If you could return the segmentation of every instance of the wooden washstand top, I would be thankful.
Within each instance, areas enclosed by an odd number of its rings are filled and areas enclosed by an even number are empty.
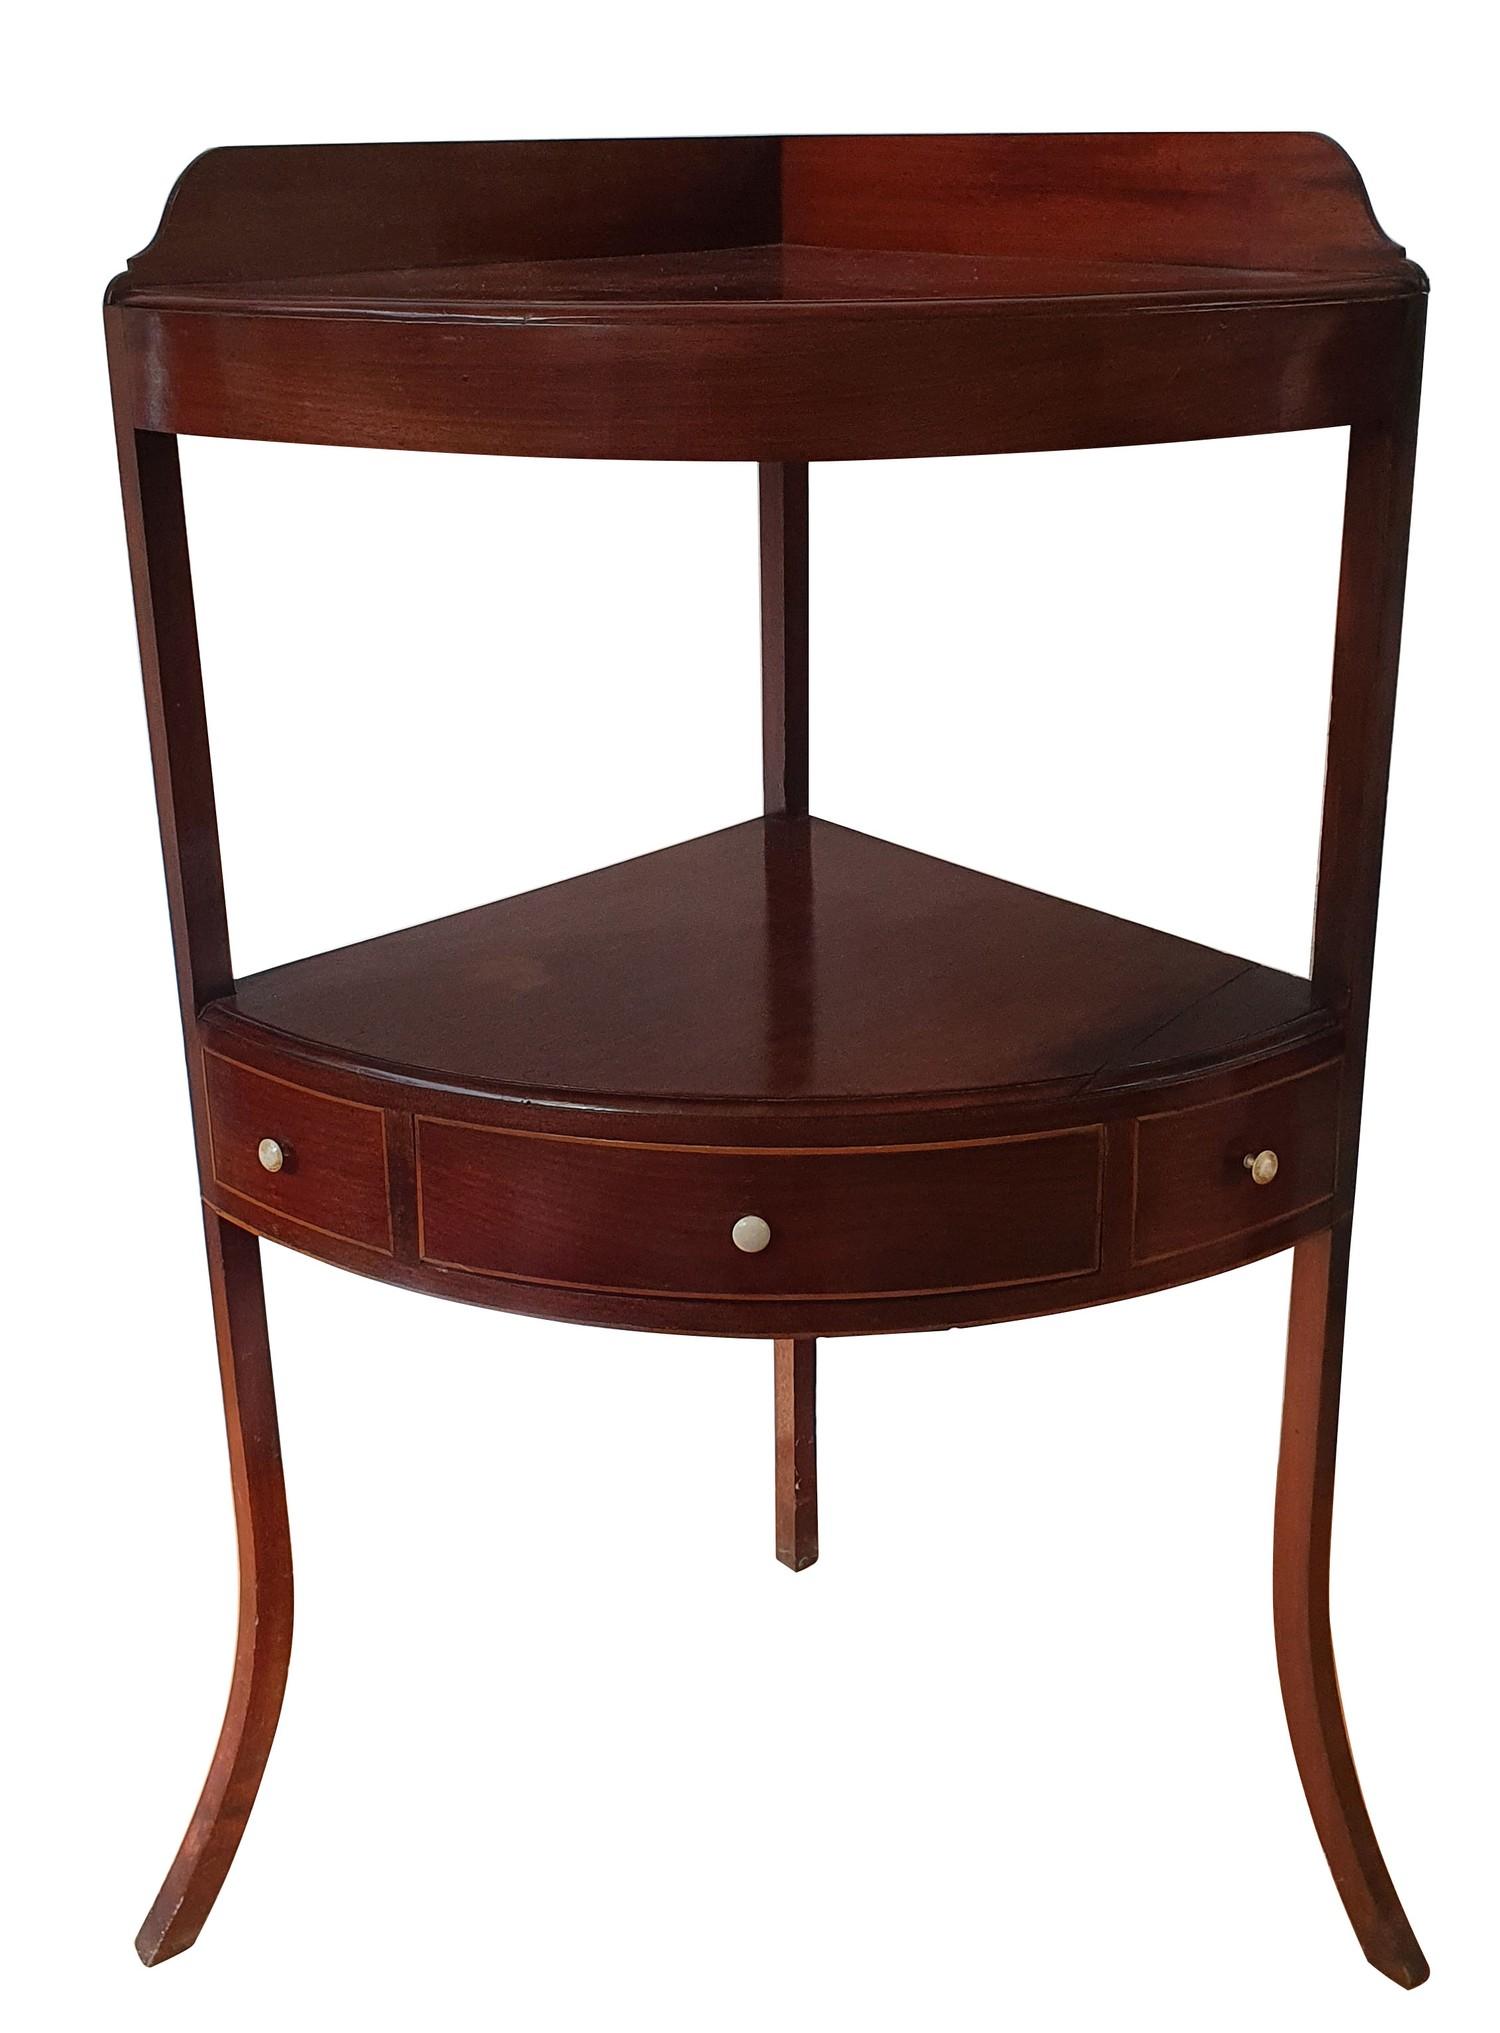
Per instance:
[[[1426,279],[1377,225],[1349,157],[1322,135],[745,137],[721,140],[449,143],[213,150],[183,173],[152,243],[111,286],[109,303],[128,309],[144,416],[161,431],[540,455],[747,459],[890,457],[1149,441],[1355,422],[1388,400],[1388,335]]]

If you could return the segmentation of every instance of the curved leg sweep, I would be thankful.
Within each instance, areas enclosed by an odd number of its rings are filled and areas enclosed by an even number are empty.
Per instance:
[[[194,1943],[229,1870],[253,1805],[279,1717],[290,1649],[293,1609],[291,1553],[257,1239],[205,1209],[208,1256],[230,1453],[240,1564],[239,1615],[236,1655],[227,1710],[205,1786],[172,1867],[136,1939],[137,1953],[148,1966],[179,1953]]]
[[[1302,1242],[1295,1248],[1285,1394],[1276,1497],[1274,1568],[1274,1609],[1279,1671],[1288,1725],[1304,1790],[1330,1869],[1364,1953],[1376,1968],[1406,1989],[1425,1981],[1429,1967],[1408,1923],[1378,1845],[1355,1770],[1338,1688],[1329,1617],[1329,1551],[1350,1234],[1349,1221]]]

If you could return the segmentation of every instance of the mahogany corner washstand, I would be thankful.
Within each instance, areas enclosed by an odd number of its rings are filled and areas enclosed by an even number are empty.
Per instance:
[[[1404,1987],[1428,1974],[1367,1817],[1342,1718],[1328,1623],[1328,1556],[1347,1268],[1424,330],[1425,277],[1379,229],[1349,158],[1323,136],[1190,135],[853,137],[239,148],[205,154],[179,180],[154,241],[109,288],[105,321],[232,1462],[241,1567],[239,1638],[228,1710],[201,1801],[136,1946],[149,1964],[190,1946],[215,1900],[250,1812],[281,1704],[292,1626],[291,1561],[258,1253],[261,1237],[414,1290],[572,1322],[774,1341],[776,1554],[795,1569],[816,1559],[815,1338],[991,1323],[1145,1293],[1295,1247],[1274,1543],[1275,1633],[1289,1730],[1318,1835],[1368,1960]],[[553,887],[238,980],[231,965],[176,443],[179,434],[465,453],[755,462],[761,475],[764,816]],[[1008,884],[808,816],[808,464],[1117,445],[1347,426],[1349,454],[1314,949],[1306,980]]]

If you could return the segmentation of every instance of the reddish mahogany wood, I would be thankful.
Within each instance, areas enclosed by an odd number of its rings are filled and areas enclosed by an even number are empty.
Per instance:
[[[1327,1623],[1327,1556],[1343,1317],[1420,377],[1425,279],[1376,225],[1355,170],[1334,143],[1309,135],[843,137],[214,151],[185,172],[153,243],[111,287],[105,322],[240,1529],[242,1627],[229,1713],[200,1807],[139,1944],[152,1961],[192,1941],[230,1863],[273,1733],[290,1639],[291,1576],[255,1234],[413,1289],[548,1317],[776,1341],[778,1554],[800,1565],[815,1554],[814,1336],[968,1324],[1133,1295],[1298,1245],[1277,1513],[1276,1628],[1289,1725],[1315,1822],[1365,1952],[1401,1984],[1427,1974],[1369,1829],[1340,1716]],[[433,449],[760,463],[766,820],[540,892],[235,983],[230,960],[174,433]],[[1338,424],[1352,427],[1314,960],[1309,983],[807,820],[807,461],[1123,444]],[[752,1210],[772,1221],[773,1246],[756,1258],[728,1249],[727,1223]],[[1269,1143],[1283,1162],[1275,1187],[1256,1189],[1237,1160]],[[262,1134],[289,1144],[283,1173],[254,1168]]]
[[[991,1100],[1107,1089],[1186,1066],[1223,1065],[1331,1026],[1307,981],[820,820],[750,822],[562,883],[243,979],[220,1008],[349,1062],[433,1085],[572,1104],[599,1097],[627,1136],[628,1116],[674,1099],[795,1115],[817,1106],[850,1118],[881,1098]],[[1198,1027],[1183,1058],[1161,1041],[1189,1008]]]
[[[1294,1258],[1284,1406],[1276,1496],[1274,1603],[1279,1670],[1287,1721],[1307,1800],[1337,1887],[1361,1946],[1373,1966],[1407,1989],[1426,1980],[1430,1969],[1402,1908],[1378,1845],[1355,1770],[1339,1692],[1329,1618],[1329,1559],[1350,1234],[1348,1218],[1297,1245]]]
[[[790,136],[782,144],[782,234],[788,241],[872,248],[1044,257],[1050,261],[1117,262],[1122,258],[1276,274],[1388,272],[1403,252],[1379,229],[1353,161],[1334,141],[1315,133],[1100,134]]]
[[[1393,398],[1389,361],[1403,303],[1338,285],[1334,300],[1113,309],[1105,298],[1060,311],[1051,297],[1009,308],[856,306],[796,316],[750,305],[731,318],[655,312],[647,319],[519,317],[514,320],[300,316],[129,308],[129,404],[139,426],[163,432],[375,447],[536,456],[794,461],[941,456],[1121,445],[1337,426],[1378,419]]]
[[[391,1203],[386,1154],[385,1117],[378,1107],[336,1099],[302,1085],[253,1071],[211,1051],[203,1054],[215,1183],[229,1191],[345,1240],[388,1253],[392,1248]],[[281,1170],[271,1173],[257,1155],[263,1140],[275,1141],[284,1156]]]
[[[1132,1266],[1102,1249],[1098,1272],[910,1297],[766,1299],[741,1297],[710,1299],[668,1294],[639,1295],[566,1284],[545,1284],[445,1267],[409,1255],[394,1257],[343,1242],[215,1187],[206,1195],[218,1212],[255,1234],[378,1281],[476,1306],[554,1320],[640,1331],[754,1339],[886,1334],[983,1325],[1103,1304],[1216,1274],[1271,1255],[1328,1225],[1329,1209],[1321,1205],[1169,1259]],[[1105,1200],[1111,1199],[1110,1164],[1106,1159]],[[1128,1208],[1128,1154],[1124,1174]]]
[[[204,1218],[228,1437],[239,1554],[239,1618],[234,1666],[227,1710],[204,1788],[175,1860],[135,1941],[138,1954],[148,1966],[179,1953],[194,1943],[231,1865],[255,1799],[279,1718],[289,1659],[293,1618],[292,1560],[257,1240],[205,1208]]]
[[[418,1118],[417,1155],[421,1252],[428,1263],[555,1286],[748,1302],[917,1295],[1072,1277],[1097,1267],[1102,1138],[1096,1126],[982,1144],[899,1146],[888,1150],[698,1151],[485,1129]],[[761,1216],[772,1228],[771,1244],[755,1254],[736,1248],[730,1230],[745,1215]]]
[[[1339,1157],[1351,1194],[1358,1156],[1364,1070],[1414,475],[1418,410],[1425,329],[1425,306],[1416,304],[1409,314],[1400,349],[1401,400],[1389,419],[1376,428],[1354,430],[1350,439],[1312,969],[1316,991],[1343,1016],[1349,1037],[1350,1077],[1345,1081]]]
[[[762,647],[763,807],[767,817],[807,818],[809,809],[809,478],[806,464],[762,464],[759,470]],[[816,1420],[816,1340],[776,1339],[773,1345],[775,1405],[775,1539],[777,1558],[796,1572],[817,1559]],[[815,987],[810,959],[813,929],[810,839],[802,861],[802,881],[788,887],[789,898],[801,897],[786,944],[803,962],[793,967],[775,966],[770,983],[769,1022],[776,1056],[771,1071],[778,1088],[794,1089],[805,1080]],[[768,879],[774,879],[775,849],[768,831],[765,856]],[[773,255],[775,281],[784,287],[786,260]]]
[[[574,1320],[668,1331],[740,1335],[886,1332],[996,1320],[1096,1303],[1227,1268],[1285,1246],[1331,1218],[1325,1205],[1268,1215],[1260,1191],[1246,1183],[1238,1232],[1167,1258],[1133,1261],[1132,1230],[1139,1169],[1134,1156],[1135,1109],[1232,1096],[1328,1063],[1328,1041],[1315,1039],[1232,1068],[1180,1078],[1169,1086],[975,1108],[962,1103],[908,1114],[797,1116],[800,1128],[817,1139],[801,1145],[786,1136],[784,1119],[761,1114],[622,1117],[622,1110],[561,1109],[409,1084],[295,1055],[276,1037],[214,1008],[200,1027],[209,1050],[301,1084],[327,1082],[330,1090],[384,1109],[391,1166],[395,1258],[345,1246],[332,1236],[214,1185],[214,1205],[259,1233],[392,1282],[472,1303]],[[444,1129],[509,1130],[526,1171],[522,1239],[555,1249],[578,1236],[577,1145],[606,1147],[588,1190],[605,1195],[593,1228],[641,1224],[641,1193],[657,1195],[666,1213],[664,1232],[649,1239],[680,1289],[702,1266],[701,1175],[680,1161],[725,1155],[725,1144],[753,1133],[758,1140],[735,1145],[742,1161],[801,1152],[798,1163],[840,1163],[884,1147],[895,1158],[925,1142],[945,1151],[1070,1127],[1106,1133],[1099,1269],[1063,1278],[911,1298],[777,1300],[768,1326],[766,1300],[748,1294],[696,1300],[674,1290],[647,1297],[449,1269],[421,1257],[411,1115],[413,1105]],[[1167,1182],[1189,1214],[1211,1176],[1212,1154],[1204,1178],[1176,1163]],[[480,1184],[480,1198],[464,1217],[487,1227],[503,1204]],[[862,1140],[851,1149],[830,1135],[835,1129]],[[741,1177],[764,1180],[765,1168],[748,1163]],[[638,1126],[651,1132],[643,1143],[627,1133]]]
[[[203,1218],[231,1467],[239,1558],[239,1620],[234,1668],[226,1713],[204,1788],[173,1865],[136,1939],[137,1952],[150,1965],[192,1946],[230,1867],[256,1794],[278,1720],[286,1674],[292,1628],[292,1566],[257,1240],[204,1205]],[[147,716],[200,1172],[206,1185],[212,1175],[210,1116],[197,1037],[197,1011],[233,986],[212,777],[176,442],[133,429],[126,406],[120,319],[106,313],[125,519],[132,571]]]
[[[1258,965],[1248,965],[1221,987],[1190,1004],[1140,1043],[1128,1062],[1102,1068],[1091,1086],[1108,1091],[1150,1087],[1172,1077],[1175,1068],[1223,1066],[1242,1054],[1235,1040],[1263,1039],[1269,1045],[1284,1046],[1291,1036],[1311,1037],[1320,1029],[1331,1033],[1337,1026],[1333,1015],[1308,988],[1306,1010],[1289,1012],[1285,973]]]
[[[129,548],[146,712],[200,1174],[211,1171],[206,1107],[195,1035],[196,1013],[207,1003],[232,991],[234,980],[224,899],[215,799],[176,439],[132,428],[127,397],[126,340],[121,314],[107,310],[105,320],[127,541]]]
[[[760,467],[760,507],[764,810],[767,814],[806,819],[809,809],[808,694],[809,680],[808,474],[806,464],[767,464]]]
[[[1330,1201],[1334,1191],[1340,1063],[1335,1063],[1251,1089],[1232,1098],[1145,1117],[1138,1129],[1133,1245],[1137,1262],[1178,1254]],[[1244,1161],[1268,1148],[1278,1156],[1278,1171],[1268,1184],[1256,1185]]]
[[[1063,1089],[1030,1085],[1007,1089],[851,1098],[800,1098],[790,1086],[784,1101],[740,1101],[719,1097],[556,1097],[495,1093],[465,1081],[404,1075],[248,1020],[227,1001],[207,1005],[197,1027],[206,1044],[235,1060],[322,1091],[392,1109],[412,1109],[491,1126],[683,1146],[810,1147],[974,1140],[1162,1111],[1163,1098],[1189,1104],[1218,1099],[1325,1062],[1339,1051],[1339,1030],[1330,1012],[1312,1008],[1301,1021],[1264,1032],[1235,1026],[1222,1059],[1195,1058],[1110,1072],[1100,1082]]]
[[[180,175],[151,244],[128,263],[132,283],[303,276],[387,266],[407,271],[448,263],[475,264],[501,250],[511,258],[655,253],[776,240],[780,233],[779,143],[773,138],[671,138],[634,140],[397,143],[215,148],[197,157]]]
[[[564,322],[605,318],[637,325],[665,313],[689,323],[720,322],[733,310],[839,316],[856,309],[925,314],[943,306],[1034,313],[1048,306],[1123,309],[1224,306],[1226,300],[1270,304],[1314,301],[1329,285],[1323,270],[1248,271],[1234,266],[1144,260],[1119,254],[1061,258],[1055,249],[983,254],[777,244],[673,252],[491,261],[361,271],[240,284],[213,282],[140,285],[132,274],[116,298],[132,308],[351,319],[390,315],[406,321],[543,317]],[[1336,271],[1336,295],[1343,300],[1385,299],[1408,272],[1394,260],[1380,267]]]
[[[816,1441],[816,1340],[779,1338],[774,1342],[775,1428],[775,1534],[776,1558],[795,1572],[814,1564],[819,1556]]]
[[[1326,136],[1304,133],[905,135],[297,146],[211,149],[181,174],[152,243],[129,263],[129,285],[143,294],[173,285],[320,278],[325,297],[365,270],[405,279],[445,266],[737,252],[779,242],[791,251],[869,249],[1236,270],[1265,288],[1290,275],[1400,273],[1402,251],[1377,226],[1354,163]]]
[[[1398,355],[1399,399],[1378,426],[1351,431],[1313,959],[1313,981],[1343,1017],[1347,1042],[1340,1105],[1337,1196],[1345,1210],[1352,1203],[1357,1168],[1377,912],[1411,508],[1424,333],[1424,306],[1416,303],[1409,314]],[[1355,1772],[1338,1689],[1328,1610],[1328,1567],[1351,1230],[1347,1211],[1330,1231],[1299,1244],[1295,1254],[1276,1517],[1274,1584],[1279,1670],[1290,1734],[1312,1816],[1356,1935],[1370,1963],[1405,1988],[1426,1980],[1429,1966],[1405,1916],[1377,1842]]]
[[[847,1333],[1055,1310],[1156,1286],[1155,1244],[1132,1245],[1136,1201],[1169,1234],[1172,1276],[1191,1276],[1295,1239],[1320,1193],[1255,1190],[1245,1173],[1225,1182],[1221,1132],[1207,1139],[1197,1124],[1276,1128],[1290,1181],[1317,1175],[1328,1127],[1235,1099],[1337,1057],[1332,1020],[1304,982],[817,821],[770,818],[425,928],[272,971],[204,1012],[207,1059],[237,1064],[386,1113],[388,1147],[411,1148],[415,1114],[420,1162],[392,1183],[391,1234],[408,1238],[395,1279],[484,1303],[675,1331]],[[1058,1201],[1029,1192],[1022,1220],[995,1206],[997,1151],[1068,1127],[1094,1137],[1109,1120],[1118,1190],[1107,1194],[1095,1168]],[[324,1166],[281,1193],[219,1174],[214,1205],[263,1232],[321,1254],[350,1229],[342,1185]],[[779,1240],[759,1257],[728,1248],[728,1228],[745,1211],[772,1219]],[[247,1163],[263,1118],[252,1113],[238,1142]],[[1147,1117],[1143,1160],[1132,1149],[1135,1117]],[[545,1085],[505,1081],[533,1064]]]
[[[466,451],[785,462],[1130,443],[1378,420],[1389,411],[1392,318],[1425,281],[1375,224],[1353,165],[1331,141],[1311,135],[802,137],[695,143],[506,144],[215,151],[185,171],[155,240],[113,287],[110,301],[129,310],[131,420],[158,431]]]

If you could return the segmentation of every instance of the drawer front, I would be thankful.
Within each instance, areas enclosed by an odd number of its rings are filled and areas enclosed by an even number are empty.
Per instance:
[[[1098,1267],[1102,1133],[1097,1127],[988,1144],[881,1151],[709,1152],[551,1138],[422,1119],[416,1129],[422,1255],[428,1262],[538,1282],[613,1291],[744,1299],[917,1294],[1084,1275]],[[758,1251],[738,1247],[731,1231],[746,1216],[769,1227],[769,1240]]]
[[[1220,1242],[1316,1205],[1332,1196],[1335,1180],[1340,1064],[1331,1064],[1221,1101],[1144,1119],[1138,1123],[1133,1253],[1136,1262],[1145,1262]],[[1244,1161],[1266,1151],[1276,1154],[1275,1176],[1260,1185]]]
[[[217,1184],[258,1205],[323,1232],[388,1254],[392,1250],[383,1113],[379,1109],[330,1097],[251,1070],[206,1050],[204,1061],[214,1173]],[[263,1141],[276,1145],[281,1157],[280,1169],[269,1170],[258,1155]]]

